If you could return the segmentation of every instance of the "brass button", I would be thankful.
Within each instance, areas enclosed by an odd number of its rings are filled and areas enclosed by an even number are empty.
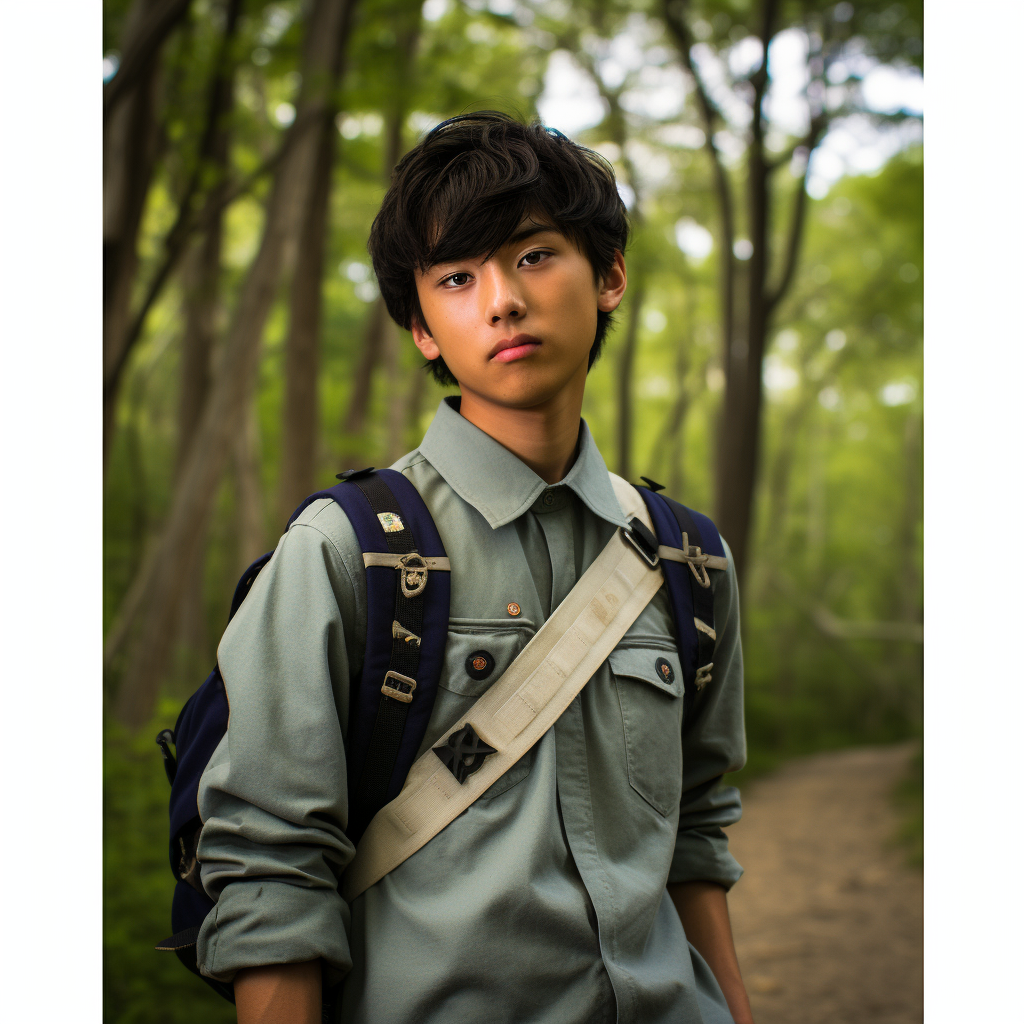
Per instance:
[[[544,493],[542,501],[544,505],[549,507],[554,504],[554,496],[550,490]]]
[[[516,602],[512,602],[507,605],[507,609],[508,613],[512,616],[519,616],[521,612],[520,606]]]
[[[470,654],[466,659],[465,666],[468,675],[473,679],[481,680],[490,675],[495,666],[495,661],[492,655],[487,650],[478,650]]]

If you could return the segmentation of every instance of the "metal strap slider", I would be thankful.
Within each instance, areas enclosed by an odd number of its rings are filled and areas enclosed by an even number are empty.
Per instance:
[[[659,560],[657,539],[639,518],[634,517],[629,522],[628,526],[620,529],[624,538],[638,553],[647,565],[654,569],[658,564]]]
[[[417,683],[415,679],[390,669],[386,674],[381,690],[382,694],[389,696],[406,703],[411,703]],[[389,680],[393,680],[400,686],[407,686],[409,690],[403,690],[389,684]]]
[[[400,582],[403,595],[410,599],[421,595],[426,586],[428,577],[427,565],[423,557],[414,552],[402,556],[399,560]]]

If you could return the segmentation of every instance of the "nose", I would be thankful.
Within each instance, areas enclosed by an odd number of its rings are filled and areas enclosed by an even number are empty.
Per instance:
[[[495,326],[503,322],[515,322],[522,319],[526,312],[526,306],[522,294],[510,276],[494,261],[489,261],[482,276],[484,286],[481,290],[483,296],[486,316],[491,324]]]

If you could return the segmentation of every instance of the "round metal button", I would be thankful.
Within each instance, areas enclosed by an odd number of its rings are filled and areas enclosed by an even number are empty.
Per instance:
[[[542,501],[544,505],[549,507],[554,504],[555,498],[551,491],[546,491],[543,496]]]
[[[674,679],[674,671],[668,660],[664,658],[658,658],[655,663],[655,669],[659,676],[667,683],[671,683]]]
[[[508,613],[512,616],[518,616],[521,612],[521,608],[516,602],[512,602],[507,605],[507,609]]]
[[[495,662],[493,656],[487,650],[479,650],[470,654],[466,659],[465,666],[467,674],[474,679],[481,680],[490,675],[494,668]]]

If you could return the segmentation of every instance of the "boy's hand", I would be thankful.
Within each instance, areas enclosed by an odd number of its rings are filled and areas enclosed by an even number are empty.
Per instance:
[[[678,913],[688,940],[699,952],[713,973],[724,995],[735,1024],[754,1024],[750,1004],[740,973],[731,931],[725,889],[716,883],[703,880],[669,885],[667,889]]]
[[[237,972],[234,983],[238,1024],[321,1024],[321,966],[320,959],[301,963],[264,966],[245,969]]]

